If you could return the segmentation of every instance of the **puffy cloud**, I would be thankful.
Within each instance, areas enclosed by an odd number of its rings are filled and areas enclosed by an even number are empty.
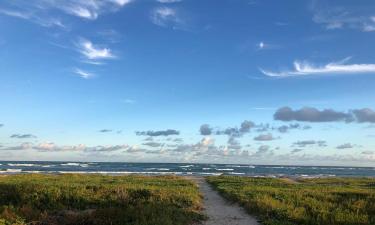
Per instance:
[[[67,145],[59,146],[52,142],[45,142],[37,144],[33,144],[28,142],[20,145],[21,146],[16,146],[4,147],[0,149],[1,150],[35,150],[43,152],[52,152],[71,151],[92,152],[110,152],[129,148],[129,146],[127,145],[102,145],[94,146],[90,147],[83,144],[73,145]]]
[[[203,135],[211,135],[212,133],[213,128],[212,128],[207,124],[203,124],[202,126],[201,124],[200,130],[200,134]]]
[[[302,148],[309,146],[311,146],[315,145],[319,147],[326,147],[327,145],[326,141],[321,141],[309,140],[306,140],[302,141],[298,141],[292,144],[294,145],[291,146],[296,146]]]
[[[108,129],[102,129],[100,130],[99,131],[99,132],[104,133],[112,132],[114,130]]]
[[[361,154],[366,155],[374,155],[375,153],[375,151],[364,151],[362,152],[361,153]]]
[[[160,147],[164,145],[165,144],[157,142],[151,141],[150,142],[146,142],[141,145],[145,145],[151,147]]]
[[[293,154],[298,153],[302,151],[303,151],[303,149],[299,149],[297,148],[295,149],[294,149],[290,152]]]
[[[275,153],[271,150],[271,147],[267,145],[261,145],[255,153],[250,156],[257,158],[262,157],[271,156]]]
[[[375,123],[375,111],[372,110],[368,108],[364,108],[364,109],[353,110],[353,114],[355,115],[357,122],[362,123],[366,122],[371,123]]]
[[[183,139],[181,138],[175,138],[170,141],[177,143],[183,142]]]
[[[356,146],[351,144],[351,143],[347,143],[340,145],[335,148],[340,149],[346,149],[353,148]]]
[[[214,133],[217,135],[223,135],[234,136],[238,137],[242,135],[242,134],[238,128],[234,127],[229,127],[231,128],[227,128],[223,130],[218,130]]]
[[[207,146],[214,145],[215,143],[215,139],[211,137],[205,137],[201,140],[200,144],[203,146]]]
[[[355,109],[348,112],[342,112],[331,109],[318,110],[318,109],[311,107],[304,107],[300,109],[294,110],[289,107],[282,107],[277,110],[274,114],[274,120],[287,121],[314,122],[345,122],[350,123],[348,122],[369,123],[375,123],[375,111],[371,109],[367,108],[359,109]],[[289,129],[285,126],[279,128],[279,132],[285,132]],[[310,129],[310,126],[305,126],[301,129]]]
[[[242,122],[241,125],[240,132],[242,133],[246,133],[250,131],[250,129],[254,127],[256,125],[251,121],[246,120]]]
[[[132,145],[134,146],[129,146],[131,147],[127,148],[125,152],[130,153],[146,152],[148,150],[141,148],[141,147],[137,145]]]
[[[4,146],[6,147],[2,146],[0,149],[1,150],[5,150],[9,151],[18,150],[27,150],[32,148],[33,144],[29,142],[25,142],[20,145],[16,146]]]
[[[34,135],[32,134],[14,134],[9,137],[11,138],[17,138],[21,139],[32,138],[38,138]]]
[[[259,135],[255,137],[254,136],[254,140],[259,141],[271,141],[277,139],[271,134],[261,134]]]
[[[340,112],[335,111],[331,109],[318,110],[318,109],[311,107],[305,107],[299,110],[294,110],[289,107],[282,107],[275,112],[274,117],[275,120],[286,121],[290,121],[313,122],[329,122],[342,121],[349,122],[353,121],[353,117],[350,113]]]
[[[153,131],[136,131],[136,135],[141,136],[164,136],[175,135],[179,135],[180,133],[179,131],[171,129],[167,129],[169,130]]]
[[[240,124],[240,128],[234,127],[229,127],[225,129],[215,129],[215,130],[208,125],[209,124],[204,124],[200,127],[200,131],[201,135],[212,135],[210,134],[219,135],[226,135],[230,136],[239,137],[249,132],[250,132],[251,128],[255,127],[255,124],[251,121],[245,120]]]
[[[227,148],[228,146],[228,149],[234,150],[238,150],[242,148],[241,144],[240,143],[235,137],[231,136],[228,139],[227,144],[228,144]]]
[[[129,147],[129,146],[125,144],[123,145],[110,145],[102,146],[88,147],[85,148],[84,151],[89,152],[111,152],[126,149],[130,148]]]
[[[86,146],[82,144],[71,146],[59,146],[51,142],[44,142],[46,143],[41,143],[32,147],[34,149],[40,151],[46,151],[50,152],[55,151],[82,151],[86,149]]]

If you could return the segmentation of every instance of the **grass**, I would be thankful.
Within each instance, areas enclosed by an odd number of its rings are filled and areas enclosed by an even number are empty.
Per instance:
[[[248,212],[259,217],[264,225],[375,225],[375,179],[365,178],[334,178],[302,179],[295,181],[287,179],[265,178],[254,178],[227,176],[220,176],[218,177],[207,177],[208,182],[215,188],[225,197],[230,200],[240,203]]]
[[[47,175],[30,174],[24,175],[0,176],[0,225],[121,225],[186,225],[191,224],[204,218],[200,212],[201,206],[201,198],[197,186],[190,181],[174,176],[112,176],[90,175]]]

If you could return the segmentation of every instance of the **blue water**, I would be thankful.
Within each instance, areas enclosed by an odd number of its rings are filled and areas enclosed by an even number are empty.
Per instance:
[[[292,166],[248,165],[226,164],[192,164],[170,163],[132,163],[84,162],[40,162],[0,161],[0,174],[36,173],[51,173],[55,174],[74,173],[92,173],[120,175],[123,174],[141,174],[156,175],[160,174],[164,175],[168,174],[183,175],[219,175],[223,174],[230,175],[248,176],[271,177],[284,177],[282,176],[296,177],[375,177],[375,167],[330,167],[308,166]]]

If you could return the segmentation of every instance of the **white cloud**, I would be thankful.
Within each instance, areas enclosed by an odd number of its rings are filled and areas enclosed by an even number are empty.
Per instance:
[[[347,9],[330,7],[329,9],[315,9],[313,19],[315,23],[324,25],[326,29],[331,30],[338,29],[342,29],[346,28],[360,30],[367,32],[375,31],[375,22],[374,17],[370,16],[365,16],[351,11]]]
[[[263,41],[259,42],[257,45],[257,49],[259,50],[274,49],[279,48],[279,46],[267,43],[266,43]]]
[[[179,17],[177,12],[175,9],[168,7],[161,7],[154,9],[151,14],[151,21],[156,25],[164,27],[170,26],[174,26],[172,27],[177,28],[182,27],[183,23],[184,23],[182,19]]]
[[[131,2],[131,0],[63,0],[65,1],[57,0],[35,0],[33,1],[9,1],[9,3],[4,3],[0,13],[5,15],[29,20],[43,26],[54,26],[65,27],[59,18],[63,16],[70,15],[89,20],[95,20],[102,14],[118,11],[121,8]],[[53,11],[53,16],[51,16],[51,11]]]
[[[32,16],[30,14],[17,11],[2,9],[0,9],[0,13],[5,15],[24,19],[28,19]]]
[[[97,18],[98,17],[98,13],[97,15],[96,11],[92,11],[86,8],[84,8],[80,6],[71,6],[73,7],[66,8],[65,11],[70,14],[80,17],[88,19],[92,19],[93,20]]]
[[[109,1],[117,4],[121,6],[123,6],[130,3],[132,0],[109,0]]]
[[[306,75],[314,75],[337,74],[348,74],[371,73],[375,73],[375,64],[346,64],[350,58],[347,58],[339,62],[332,62],[322,66],[316,66],[308,62],[295,61],[293,70],[277,72],[267,71],[269,70],[260,69],[262,73],[268,76],[275,77],[303,76]]]
[[[108,59],[115,58],[115,56],[109,48],[102,48],[95,45],[90,41],[85,39],[81,39],[81,40],[78,44],[78,51],[83,55],[89,60],[93,60]]]
[[[94,77],[94,74],[87,72],[77,68],[74,69],[74,73],[75,73],[81,77],[85,79],[89,79]]]
[[[157,0],[157,2],[162,3],[173,3],[180,2],[183,0]]]
[[[264,42],[260,42],[258,45],[259,49],[264,49],[266,46]]]
[[[0,14],[1,14],[17,18],[22,19],[29,20],[44,27],[54,27],[66,28],[66,27],[60,19],[53,17],[44,18],[34,14],[28,11],[20,11],[4,9],[0,9]]]
[[[368,32],[370,32],[375,31],[375,24],[371,25],[370,24],[366,24],[365,26],[364,24],[363,31]]]

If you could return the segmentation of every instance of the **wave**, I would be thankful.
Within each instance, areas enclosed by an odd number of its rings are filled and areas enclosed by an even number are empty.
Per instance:
[[[64,166],[80,167],[89,167],[90,165],[86,163],[64,163],[59,165]]]
[[[8,169],[0,171],[0,173],[21,173],[22,171],[22,169]]]
[[[217,169],[219,168],[215,169],[215,170],[220,171],[233,171],[234,169],[225,168],[221,169]]]
[[[227,165],[224,167],[238,168],[257,168],[255,166],[251,165]]]
[[[9,163],[6,165],[13,167],[30,167],[39,166],[41,165],[35,164],[21,163]]]
[[[187,168],[194,167],[194,165],[185,165],[181,166],[178,167],[182,168]]]

